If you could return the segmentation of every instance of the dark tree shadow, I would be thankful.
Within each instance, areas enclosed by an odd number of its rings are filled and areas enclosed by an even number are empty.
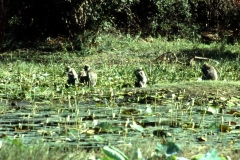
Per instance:
[[[184,49],[180,50],[180,53],[188,58],[190,58],[196,56],[208,58],[218,60],[223,60],[225,59],[230,60],[234,60],[238,58],[239,58],[240,53],[240,49],[238,52],[234,52],[229,49],[226,49],[225,44],[220,44],[217,46],[213,46],[213,48],[201,48],[197,47],[192,49]]]

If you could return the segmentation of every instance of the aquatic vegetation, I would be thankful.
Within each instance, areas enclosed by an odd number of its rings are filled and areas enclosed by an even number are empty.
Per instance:
[[[75,53],[60,52],[45,54],[24,53],[18,54],[14,52],[3,54],[5,61],[0,64],[0,116],[1,124],[0,136],[21,139],[22,146],[29,146],[32,139],[55,146],[64,144],[83,149],[90,148],[98,149],[103,148],[108,151],[112,150],[124,157],[120,152],[106,146],[115,146],[122,149],[129,145],[138,147],[132,150],[139,156],[141,151],[142,157],[148,158],[152,157],[151,153],[159,143],[163,145],[166,141],[181,145],[185,150],[178,155],[190,158],[199,151],[188,147],[199,146],[203,144],[210,148],[209,144],[223,147],[233,151],[239,149],[238,143],[236,143],[239,132],[239,122],[235,119],[240,116],[240,102],[239,91],[240,87],[239,78],[239,59],[235,57],[234,61],[218,58],[218,64],[214,65],[219,75],[219,81],[201,81],[201,67],[204,62],[195,60],[195,65],[187,66],[185,62],[190,51],[200,54],[221,53],[222,49],[216,44],[207,45],[203,44],[197,44],[184,40],[180,40],[173,42],[168,42],[163,39],[154,39],[150,43],[140,38],[132,40],[125,40],[124,36],[105,40],[97,38],[101,45],[91,49],[92,55],[83,57]],[[85,64],[92,65],[99,78],[95,87],[80,85],[65,87],[68,77],[62,73],[66,66],[74,67],[79,74]],[[139,65],[143,67],[148,79],[146,88],[134,88],[135,77],[134,71]],[[161,59],[161,55],[170,51],[178,57],[173,59],[165,58]],[[131,160],[132,154],[123,151]],[[224,151],[220,150],[221,156]]]

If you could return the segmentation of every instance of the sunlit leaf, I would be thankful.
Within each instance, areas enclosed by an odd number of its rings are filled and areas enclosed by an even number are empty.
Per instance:
[[[198,133],[199,131],[193,128],[187,128],[187,130],[189,130],[195,133]]]
[[[137,130],[141,132],[144,132],[144,128],[142,126],[138,125],[137,124],[134,120],[133,123],[134,124],[130,124],[131,128]]]
[[[236,104],[230,101],[228,101],[227,104],[228,107],[234,107],[235,105]]]
[[[124,96],[118,96],[118,99],[123,100],[124,98]]]
[[[98,102],[102,100],[96,97],[93,97],[93,100],[96,102]]]
[[[84,133],[89,136],[96,134],[97,130],[95,129],[88,129],[83,132]]]
[[[169,156],[165,159],[168,160],[179,160],[176,156],[172,155],[170,156]]]
[[[224,160],[222,158],[218,156],[218,153],[216,149],[215,148],[213,149],[201,157],[199,160]]]
[[[152,110],[151,106],[147,106],[146,112],[148,113],[152,113]]]
[[[221,108],[217,108],[215,107],[209,106],[207,109],[207,113],[216,114],[218,114],[220,109]]]
[[[131,158],[135,160],[142,159],[143,159],[143,157],[140,149],[138,147],[137,151],[135,151],[133,157]]]
[[[49,76],[51,74],[45,73],[43,73],[42,76]]]
[[[93,138],[98,141],[101,142],[103,142],[105,139],[103,137],[96,135],[94,135]]]
[[[112,147],[106,146],[105,145],[102,149],[103,153],[109,158],[113,160],[128,160],[128,157],[123,153],[117,149]]]
[[[106,104],[98,103],[94,104],[98,107],[106,107]]]
[[[224,97],[222,97],[218,98],[222,101],[225,101],[229,99],[225,97]]]

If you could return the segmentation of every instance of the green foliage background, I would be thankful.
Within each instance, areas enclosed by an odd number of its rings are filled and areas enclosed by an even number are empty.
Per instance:
[[[65,48],[60,45],[53,47],[46,47],[53,38],[58,38],[57,41],[67,45],[69,50],[82,50],[95,44],[95,40],[98,35],[103,32],[116,32],[127,33],[133,35],[139,34],[144,37],[148,36],[152,36],[156,37],[160,36],[165,37],[169,40],[173,40],[176,38],[186,38],[197,41],[201,39],[201,31],[211,31],[220,36],[222,40],[232,43],[239,38],[239,31],[240,23],[239,19],[240,11],[240,6],[237,1],[213,0],[131,0],[60,0],[56,1],[40,0],[30,1],[32,0],[23,1],[19,0],[11,1],[4,0],[0,2],[0,13],[3,13],[0,17],[0,27],[1,41],[2,45],[1,49],[6,50],[27,47],[32,47],[42,49],[44,48],[59,49]],[[43,41],[45,47],[39,47]]]

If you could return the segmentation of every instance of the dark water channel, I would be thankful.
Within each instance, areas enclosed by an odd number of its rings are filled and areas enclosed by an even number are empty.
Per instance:
[[[100,101],[71,101],[70,103],[32,102],[34,103],[2,100],[0,107],[1,112],[0,117],[0,135],[6,135],[11,138],[19,138],[26,144],[38,141],[54,144],[67,144],[85,148],[100,147],[110,144],[119,145],[117,144],[144,143],[160,143],[164,137],[169,141],[173,141],[182,146],[187,146],[191,145],[198,146],[202,146],[206,145],[213,146],[217,145],[222,146],[229,147],[232,141],[231,147],[235,147],[239,148],[240,129],[239,124],[239,118],[229,114],[204,114],[204,107],[194,106],[190,107],[184,103],[180,104],[167,102],[160,105],[156,103],[143,104],[134,102],[129,102],[119,103],[115,101],[111,103],[104,103]],[[231,123],[231,131],[220,132],[219,123],[227,126]],[[228,112],[227,108],[224,112]],[[235,109],[240,111],[240,108]]]

